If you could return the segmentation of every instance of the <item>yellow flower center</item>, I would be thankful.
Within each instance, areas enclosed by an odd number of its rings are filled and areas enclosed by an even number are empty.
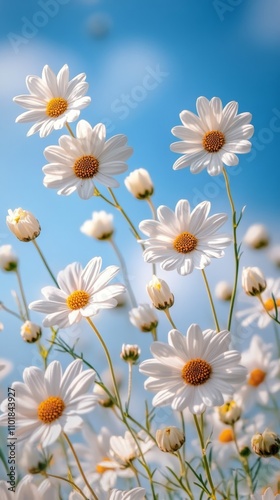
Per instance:
[[[65,405],[63,401],[60,397],[56,396],[50,396],[50,397],[40,403],[37,410],[38,418],[45,424],[50,424],[61,416],[65,408]]]
[[[66,110],[67,110],[68,106],[67,100],[61,97],[54,97],[47,103],[46,110],[46,114],[51,118],[56,118],[63,114]]]
[[[173,242],[173,246],[176,251],[180,253],[186,254],[192,251],[197,247],[198,241],[196,237],[192,234],[188,232],[184,232],[177,236]]]
[[[267,311],[269,312],[275,310],[274,300],[271,297],[264,302],[264,306],[266,310]],[[275,299],[276,306],[279,307],[280,307],[280,299]]]
[[[93,177],[98,173],[99,165],[99,161],[92,155],[84,155],[77,159],[74,164],[73,168],[75,175],[79,178],[84,179],[88,179]]]
[[[263,371],[263,370],[256,368],[250,372],[248,380],[248,384],[254,387],[256,387],[260,385],[264,380],[266,376],[266,372]]]
[[[197,359],[193,359],[187,362],[184,366],[182,370],[182,377],[186,383],[194,386],[201,385],[208,381],[210,377],[212,372],[212,368],[210,364],[206,361],[202,359],[198,358]]]
[[[95,470],[97,473],[102,474],[105,472],[109,470],[113,470],[113,468],[111,467],[105,467],[104,465],[98,464],[97,463]],[[103,457],[105,458],[102,458],[101,462],[111,462],[111,459],[107,457]]]
[[[202,143],[205,150],[210,153],[218,152],[223,146],[225,143],[225,137],[223,133],[217,130],[213,130],[206,133],[203,138]]]
[[[232,429],[228,428],[230,429],[226,429],[222,430],[220,434],[219,435],[218,440],[223,443],[227,443],[233,441],[234,437],[233,438],[233,433]]]
[[[88,304],[90,296],[86,291],[82,290],[77,290],[73,292],[67,297],[66,303],[68,308],[73,310],[77,310],[82,308],[86,306]]]

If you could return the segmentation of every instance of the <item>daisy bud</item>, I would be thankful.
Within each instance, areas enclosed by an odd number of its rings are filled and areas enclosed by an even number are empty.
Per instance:
[[[240,456],[245,457],[249,457],[251,453],[251,452],[250,448],[248,446],[244,446],[240,448],[239,452]]]
[[[106,212],[102,210],[98,212],[96,211],[92,213],[92,219],[86,220],[80,228],[81,232],[90,237],[94,238],[98,240],[104,240],[109,239],[112,235],[114,231],[113,222],[113,215]]]
[[[155,308],[160,310],[164,310],[171,307],[174,303],[174,297],[169,288],[168,284],[164,280],[160,279],[153,275],[153,279],[149,283],[146,288],[148,293]]]
[[[40,225],[38,221],[31,212],[22,209],[22,208],[18,208],[14,210],[8,209],[8,215],[6,218],[6,222],[10,230],[20,241],[27,242],[33,240],[38,237],[41,231]]]
[[[252,224],[248,229],[243,238],[243,242],[249,247],[253,249],[259,249],[264,247],[268,245],[269,243],[269,236],[265,226],[261,224]]]
[[[254,452],[258,455],[262,457],[269,457],[273,456],[278,455],[280,448],[280,436],[273,432],[268,429],[264,429],[266,430],[262,433],[257,433],[252,437],[251,442],[252,447]]]
[[[242,277],[242,286],[246,294],[251,296],[255,296],[261,294],[266,288],[266,281],[262,272],[258,267],[249,267],[247,268],[243,268]]]
[[[149,304],[140,304],[137,308],[133,308],[129,313],[129,317],[130,321],[134,326],[138,328],[143,332],[150,332],[157,327],[158,323],[158,319],[155,312],[153,307]]]
[[[219,282],[218,282],[215,288],[215,294],[218,299],[224,301],[229,301],[231,300],[232,292],[232,285],[225,281],[221,281]]]
[[[126,187],[131,194],[138,199],[144,199],[152,196],[154,191],[154,187],[148,171],[143,168],[133,170],[129,175],[124,181]]]
[[[98,395],[98,401],[99,405],[105,408],[111,408],[114,404],[114,402],[103,387],[103,386],[96,383],[94,386],[94,395]],[[103,382],[103,384],[114,397],[115,395],[115,391],[111,375],[109,371],[106,371],[101,374],[101,378]],[[119,389],[121,386],[123,377],[120,371],[115,369],[115,374],[116,382]]]
[[[21,330],[20,333],[24,341],[28,342],[29,343],[33,343],[35,342],[41,337],[42,331],[40,326],[28,320],[21,326]]]
[[[10,272],[11,271],[16,271],[18,265],[18,261],[17,257],[14,253],[11,245],[4,245],[0,247],[0,268],[4,271]]]
[[[138,345],[123,344],[122,346],[122,350],[120,355],[121,359],[122,359],[126,362],[133,364],[138,360],[141,352],[141,350]]]
[[[239,420],[239,419],[241,415],[241,407],[239,407],[235,401],[232,400],[227,402],[223,405],[218,408],[218,413],[220,421],[228,425],[232,425]]]
[[[184,444],[185,440],[185,436],[181,430],[174,426],[169,426],[171,427],[166,427],[162,429],[158,429],[156,432],[156,439],[157,445],[161,451],[166,452],[173,452],[178,450]]]

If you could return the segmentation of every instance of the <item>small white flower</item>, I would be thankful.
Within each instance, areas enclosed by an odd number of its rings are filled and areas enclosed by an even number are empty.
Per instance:
[[[41,300],[35,301],[29,304],[29,308],[47,314],[43,321],[43,326],[57,326],[61,328],[66,328],[82,320],[83,317],[90,317],[95,315],[102,309],[114,308],[117,305],[116,296],[124,291],[125,287],[119,284],[107,285],[110,280],[118,273],[119,268],[115,266],[109,266],[100,273],[102,262],[101,257],[94,257],[83,269],[80,263],[75,262],[69,265],[62,271],[58,273],[57,280],[60,288],[50,286],[44,287],[41,291],[46,300]]]
[[[49,163],[42,168],[45,175],[43,183],[46,187],[56,189],[59,195],[71,195],[75,190],[82,199],[88,199],[94,195],[95,182],[99,183],[109,188],[114,188],[120,185],[112,175],[123,173],[127,168],[126,161],[132,154],[132,148],[127,146],[127,139],[125,135],[117,135],[112,137],[106,141],[106,128],[104,124],[100,123],[93,127],[85,120],[78,121],[76,129],[76,137],[63,135],[59,140],[59,146],[50,146],[45,149],[44,154]]]
[[[273,321],[269,314],[275,317],[275,303],[273,297],[273,295],[275,299],[278,312],[279,315],[280,311],[280,278],[277,279],[269,278],[266,281],[266,288],[261,295],[262,303],[254,297],[248,299],[247,304],[252,302],[252,306],[243,310],[238,311],[236,314],[237,318],[241,318],[246,317],[241,322],[242,326],[246,327],[253,323],[256,323],[258,327],[262,329],[267,327],[270,322]]]
[[[86,235],[93,238],[100,240],[105,240],[111,237],[114,231],[113,220],[113,215],[106,212],[103,210],[98,212],[94,211],[92,214],[92,219],[86,220],[80,228],[81,232]]]
[[[134,308],[129,311],[129,318],[131,323],[142,332],[150,332],[157,327],[158,323],[158,319],[154,308],[152,305],[143,303],[145,304],[141,304],[136,308]]]
[[[122,350],[120,356],[125,362],[133,364],[138,360],[141,353],[141,350],[138,345],[124,344],[122,346]]]
[[[31,343],[35,342],[41,337],[42,333],[41,327],[38,325],[34,323],[29,320],[28,320],[21,326],[21,330],[20,333],[23,340],[29,343]]]
[[[150,359],[140,363],[139,371],[149,376],[144,385],[145,389],[157,392],[153,399],[153,406],[160,406],[170,405],[173,410],[181,411],[188,407],[191,413],[197,414],[203,412],[207,407],[220,406],[224,403],[224,394],[233,394],[234,387],[244,381],[246,377],[246,369],[239,364],[241,356],[236,350],[230,350],[230,333],[225,330],[217,333],[212,330],[206,330],[202,332],[198,325],[192,324],[184,337],[178,330],[171,330],[168,335],[168,344],[157,341],[153,342],[150,349],[155,359]]]
[[[147,286],[146,289],[150,297],[154,307],[157,309],[162,310],[169,308],[174,304],[174,296],[171,292],[169,287],[167,283],[162,279],[157,278],[154,274],[152,279]]]
[[[10,245],[3,245],[1,246],[0,247],[0,268],[4,271],[15,271],[17,268],[18,263],[18,259],[13,250],[12,246]]]
[[[173,165],[174,170],[180,169],[189,166],[192,173],[196,174],[207,168],[209,175],[217,175],[221,173],[223,168],[223,164],[230,166],[238,165],[239,160],[236,154],[248,153],[251,149],[251,144],[248,139],[253,135],[254,127],[250,124],[251,118],[251,114],[247,112],[237,115],[238,109],[238,103],[233,101],[229,102],[223,109],[221,100],[215,96],[209,101],[204,97],[199,97],[196,102],[198,116],[189,111],[185,110],[180,113],[180,118],[183,125],[177,126],[172,129],[172,134],[182,140],[171,144],[171,150],[175,152],[184,154]]]
[[[269,244],[269,236],[266,227],[262,224],[252,224],[247,230],[243,238],[243,242],[249,247],[253,249],[259,249],[265,247]]]
[[[172,452],[176,451],[181,448],[185,441],[185,436],[181,430],[174,426],[170,426],[162,429],[158,429],[156,432],[156,440],[157,444],[161,451],[166,452]]]
[[[245,293],[250,296],[255,296],[261,294],[266,288],[266,281],[264,276],[261,270],[257,267],[244,267],[242,273],[242,286]]]
[[[109,497],[109,500],[144,500],[145,498],[145,489],[141,487],[137,487],[130,490],[123,491],[115,489],[112,490]]]
[[[140,199],[144,199],[152,196],[154,191],[154,187],[148,171],[143,168],[135,170],[129,174],[129,176],[125,178],[124,182],[127,189],[135,198]]]
[[[43,481],[38,487],[33,481],[33,475],[27,475],[22,478],[20,482],[16,485],[15,492],[9,490],[10,486],[6,481],[0,481],[0,496],[1,500],[21,500],[25,499],[32,500],[48,500],[55,497],[52,495],[56,492],[50,482],[47,480]]]
[[[279,456],[280,446],[280,436],[274,432],[268,429],[264,429],[266,430],[262,433],[258,433],[254,434],[251,440],[251,445],[255,453],[260,456],[263,457]]]
[[[116,468],[123,467],[121,468],[126,468],[130,466],[130,462],[139,457],[140,455],[139,446],[143,455],[146,453],[154,446],[154,441],[149,438],[144,431],[139,433],[136,437],[139,447],[137,445],[134,439],[129,431],[126,431],[124,436],[111,436],[110,441],[110,455],[115,462]],[[104,462],[103,465],[105,466],[112,467],[112,464]]]
[[[88,85],[85,81],[86,76],[83,72],[69,81],[69,67],[65,64],[56,76],[49,66],[45,65],[42,72],[42,78],[35,76],[28,76],[25,82],[31,95],[20,95],[15,97],[13,101],[29,110],[17,117],[16,122],[30,122],[35,121],[35,123],[30,129],[26,135],[29,136],[39,131],[40,137],[44,137],[50,134],[54,130],[61,129],[66,123],[75,121],[80,116],[80,110],[88,106],[91,100],[89,96],[83,97],[88,89]]]
[[[254,495],[251,495],[251,500],[280,500],[280,494],[278,494],[274,495],[273,491],[269,486],[264,492],[262,495],[261,493],[259,494],[255,493]]]
[[[203,269],[210,264],[212,257],[221,258],[224,254],[223,249],[231,243],[231,239],[228,235],[222,234],[215,234],[218,229],[224,224],[227,219],[227,215],[222,213],[213,215],[207,219],[211,206],[210,202],[205,201],[196,206],[191,213],[188,200],[180,200],[176,206],[175,213],[166,206],[160,206],[157,210],[158,220],[145,220],[140,223],[139,228],[150,238],[142,241],[147,247],[143,254],[145,261],[152,263],[159,262],[163,270],[172,270],[177,269],[178,274],[185,275],[190,273],[195,269]]]
[[[7,218],[6,216],[6,221],[7,225],[10,230],[20,241],[27,242],[33,240],[39,236],[41,229],[39,222],[32,213],[28,211],[21,208],[18,208],[14,210],[9,209]]]
[[[221,281],[219,282],[218,282],[215,288],[215,294],[218,299],[224,301],[230,301],[232,294],[233,286],[226,281]]]
[[[20,441],[28,439],[32,442],[40,442],[43,447],[49,446],[57,440],[62,432],[71,433],[76,432],[83,424],[82,415],[92,410],[96,404],[97,398],[92,393],[96,373],[91,369],[83,371],[83,362],[75,359],[67,368],[63,375],[61,365],[58,361],[51,362],[45,372],[34,366],[26,368],[23,372],[23,382],[16,382],[11,384],[17,395],[16,409],[17,413],[16,438]],[[0,409],[3,413],[0,417],[0,425],[7,425],[8,413],[8,398],[2,402]]]
[[[242,412],[242,408],[233,400],[230,400],[226,402],[221,406],[217,408],[217,411],[220,421],[228,425],[232,425],[237,422],[240,418]]]
[[[1,358],[0,359],[0,381],[7,375],[10,373],[13,367],[12,363],[8,360]]]

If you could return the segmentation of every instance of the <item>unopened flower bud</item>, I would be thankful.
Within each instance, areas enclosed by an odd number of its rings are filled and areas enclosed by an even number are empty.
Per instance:
[[[14,253],[11,245],[2,245],[0,248],[0,268],[4,271],[11,272],[9,271],[14,271],[17,269],[18,263],[18,259],[16,255]]]
[[[148,293],[155,308],[160,310],[164,310],[171,307],[174,303],[174,297],[169,288],[168,284],[164,280],[160,279],[153,275],[153,279],[149,283],[146,288]]]
[[[178,450],[184,444],[185,440],[185,436],[181,430],[174,426],[170,426],[162,429],[158,429],[156,432],[156,439],[157,445],[161,451],[166,452],[173,452]]]
[[[92,219],[86,220],[80,228],[81,232],[90,237],[100,240],[104,240],[109,239],[112,235],[114,231],[113,220],[113,215],[106,212],[102,210],[98,212],[96,211],[92,213]]]
[[[241,415],[241,407],[239,407],[235,401],[232,400],[227,402],[223,405],[219,407],[218,408],[218,413],[220,421],[228,425],[232,425],[239,420],[239,419]]]
[[[101,374],[101,377],[103,382],[103,386],[99,384],[95,383],[94,390],[94,395],[98,396],[98,401],[99,405],[105,408],[111,408],[114,404],[114,402],[104,388],[105,386],[111,394],[115,397],[115,390],[111,376],[110,371],[106,371]],[[119,370],[115,370],[115,377],[118,388],[120,388],[122,381],[122,375]]]
[[[274,456],[278,454],[280,449],[280,436],[273,432],[268,429],[264,429],[266,430],[262,433],[257,433],[252,437],[251,442],[252,447],[254,452],[258,455],[262,457],[269,457]]]
[[[35,342],[41,337],[42,331],[40,326],[28,320],[21,326],[21,330],[20,332],[23,339],[25,341],[29,343],[33,343]]]
[[[215,288],[215,294],[218,299],[224,301],[229,301],[231,300],[232,292],[233,288],[232,287],[228,282],[224,281],[219,281],[221,282],[218,282]]]
[[[251,453],[251,452],[250,448],[248,446],[244,446],[240,448],[239,452],[240,456],[245,457],[249,457]]]
[[[154,191],[154,187],[148,171],[143,168],[133,170],[129,175],[124,181],[126,187],[131,194],[138,199],[144,199],[152,196]]]
[[[278,245],[276,245],[271,248],[268,255],[273,264],[274,264],[278,267],[280,267],[280,244]]]
[[[243,238],[243,241],[245,244],[253,249],[259,249],[264,247],[268,245],[269,243],[269,236],[266,227],[262,224],[252,224],[248,229]]]
[[[142,304],[135,308],[131,309],[129,312],[129,318],[132,324],[143,332],[150,332],[156,328],[158,324],[158,319],[155,312],[154,307],[149,304]]]
[[[138,360],[141,352],[141,350],[138,345],[123,344],[122,346],[122,350],[120,355],[121,359],[122,359],[126,362],[133,364]]]
[[[242,286],[246,294],[251,296],[255,296],[261,294],[266,288],[266,281],[262,272],[258,267],[249,267],[243,268],[242,277]]]
[[[38,221],[31,212],[22,209],[22,208],[18,208],[14,210],[9,209],[7,218],[6,216],[6,221],[7,225],[12,233],[21,241],[26,242],[33,240],[38,237],[41,231],[40,225]]]

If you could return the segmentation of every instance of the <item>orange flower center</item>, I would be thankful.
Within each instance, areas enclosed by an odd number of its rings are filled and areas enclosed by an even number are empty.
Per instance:
[[[99,165],[99,161],[92,155],[84,155],[77,159],[74,164],[73,168],[75,175],[79,178],[84,179],[88,179],[93,177],[98,173]]]
[[[226,429],[222,430],[220,434],[219,435],[218,440],[223,443],[227,443],[233,441],[234,437],[233,438],[233,433],[232,429],[228,428],[230,429]]]
[[[263,370],[256,368],[250,372],[248,380],[248,384],[254,387],[256,387],[260,385],[264,380],[266,376],[266,372],[263,371]]]
[[[88,304],[90,296],[86,291],[82,290],[77,290],[73,292],[67,297],[66,303],[68,308],[73,310],[77,310],[82,308],[86,306]]]
[[[67,110],[68,106],[67,100],[61,97],[54,97],[47,103],[46,110],[46,114],[51,118],[56,118],[63,114],[66,110]]]
[[[217,152],[222,148],[225,143],[225,137],[223,133],[217,130],[212,130],[214,131],[210,131],[205,134],[202,141],[204,149],[208,152],[211,153]]]
[[[273,298],[268,298],[264,303],[265,310],[269,312],[275,310],[275,305],[276,302],[276,306],[279,307],[280,307],[280,299],[276,299],[275,297],[275,302],[274,304],[274,302]]]
[[[196,237],[192,234],[188,232],[184,232],[177,236],[173,243],[173,246],[176,251],[180,253],[186,254],[192,251],[197,247],[198,241]]]
[[[50,396],[50,397],[40,403],[37,410],[38,418],[45,424],[50,424],[61,416],[65,408],[65,405],[63,401],[60,397],[56,396]]]
[[[187,362],[184,366],[182,370],[182,377],[186,383],[194,386],[201,385],[208,381],[210,377],[212,372],[212,368],[210,364],[206,361],[202,359],[198,358],[197,359],[193,359]]]
[[[113,470],[113,468],[111,467],[105,467],[104,465],[98,464],[97,464],[95,469],[97,473],[102,474],[107,471],[109,470]],[[103,457],[105,458],[102,458],[101,462],[111,462],[111,459],[107,457]]]

